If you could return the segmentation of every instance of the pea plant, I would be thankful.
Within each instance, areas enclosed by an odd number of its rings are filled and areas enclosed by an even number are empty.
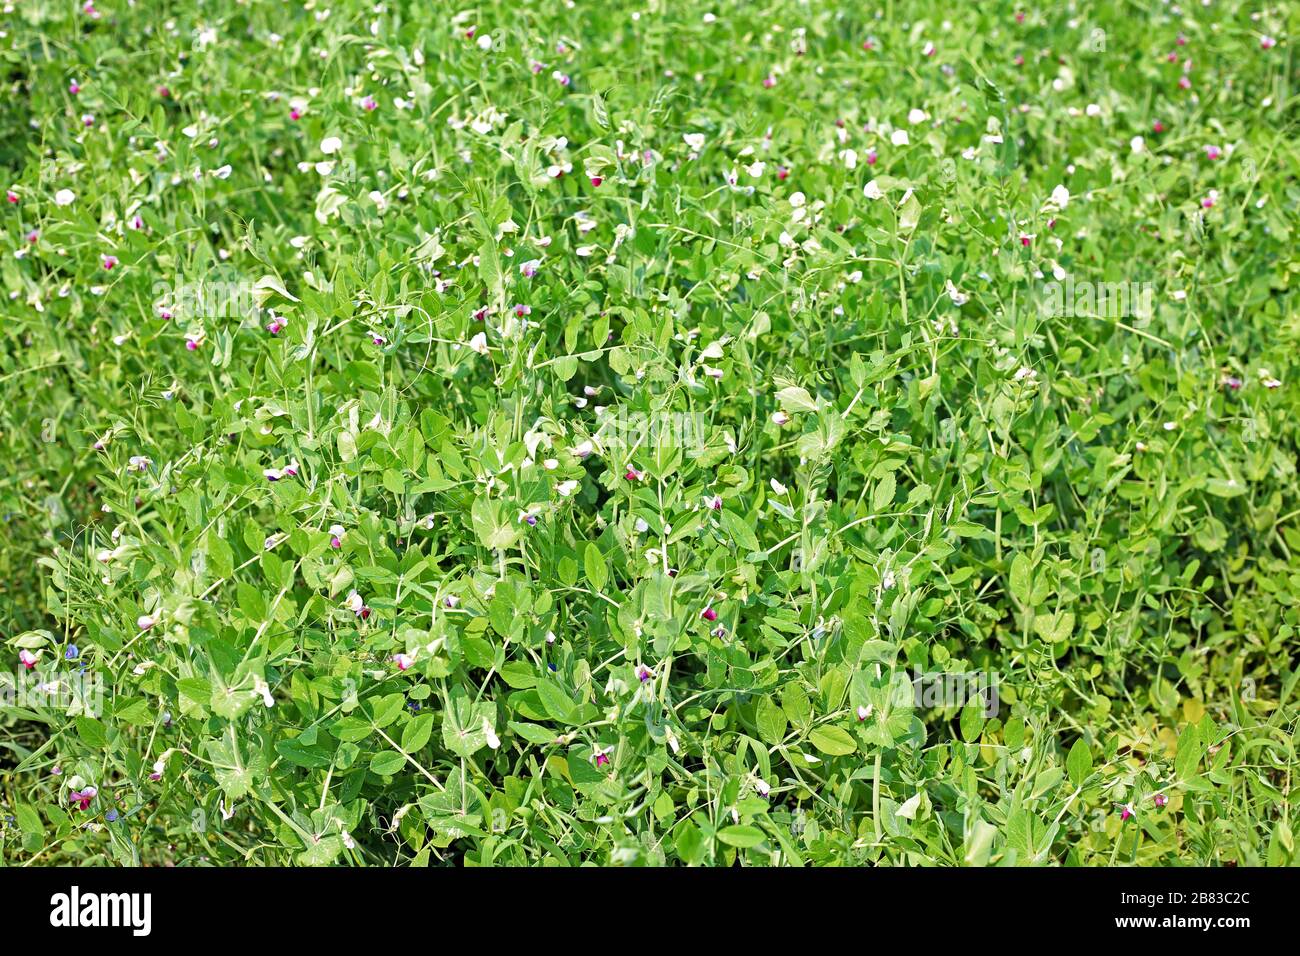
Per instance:
[[[403,2],[15,0],[0,13],[0,276],[0,643],[0,856],[22,865],[1284,865],[1292,862],[1300,565],[1297,69],[1284,4],[978,4],[950,14],[917,0],[872,5],[749,0],[714,5],[481,3],[457,9]]]

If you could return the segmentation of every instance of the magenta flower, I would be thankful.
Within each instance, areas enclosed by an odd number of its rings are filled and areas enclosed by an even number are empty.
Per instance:
[[[1164,808],[1168,803],[1168,797],[1162,793],[1158,793],[1153,798],[1154,805],[1158,808]]]
[[[1163,133],[1165,129],[1163,122],[1158,119],[1153,122],[1152,127],[1153,132],[1157,134]]]
[[[38,660],[38,655],[28,650],[24,649],[19,652],[19,659],[26,670],[30,670],[34,668]]]
[[[644,472],[639,471],[634,468],[629,466],[624,475],[625,480],[632,481],[638,481],[642,479],[644,475]]]
[[[1211,161],[1216,161],[1222,156],[1220,148],[1216,145],[1211,144],[1205,147],[1206,158]]]
[[[198,350],[201,344],[201,339],[193,337],[188,337],[186,341],[186,346],[187,350],[192,351]]]
[[[277,335],[286,328],[287,323],[285,319],[281,317],[273,315],[271,320],[266,327],[268,332],[272,335]]]
[[[296,121],[300,119],[303,115],[301,111],[295,107],[290,110],[289,114],[291,121]]]
[[[485,306],[473,312],[472,316],[475,321],[483,321],[490,310]]]
[[[644,683],[653,679],[655,674],[645,665],[639,665],[636,669],[636,674],[640,682]]]
[[[97,788],[92,786],[88,786],[79,791],[75,790],[70,794],[70,801],[75,804],[78,810],[84,811],[88,809],[91,802],[97,794]]]
[[[362,99],[361,104],[366,111],[373,111],[377,109],[379,104],[372,95],[367,95]]]
[[[783,181],[787,179],[789,175],[789,169],[783,166],[779,166],[777,169],[776,174],[779,181]]]
[[[711,606],[705,608],[701,613],[701,617],[705,620],[711,622],[716,621],[718,614]]]
[[[102,265],[105,270],[111,270],[119,264],[119,260],[116,256],[110,255],[104,255],[102,258]]]
[[[1131,804],[1126,804],[1121,807],[1121,822],[1126,821],[1135,815],[1135,812]]]
[[[531,307],[524,304],[516,304],[514,308],[514,313],[517,317],[522,318],[531,314]]]
[[[69,82],[69,93],[74,96],[78,94],[81,88],[78,82],[75,79]]]
[[[20,198],[17,193],[9,189],[6,193],[6,199],[11,204],[15,204],[19,203]]]
[[[590,180],[593,187],[598,188],[600,187],[603,181],[602,177],[598,176],[593,176]]]

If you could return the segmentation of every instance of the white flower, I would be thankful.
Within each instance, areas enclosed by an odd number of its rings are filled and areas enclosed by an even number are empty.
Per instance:
[[[342,141],[337,137],[328,137],[321,142],[320,147],[321,151],[327,155],[331,155],[338,152],[342,146]]]
[[[1057,185],[1053,190],[1050,197],[1051,202],[1059,209],[1064,210],[1068,205],[1070,198],[1070,194],[1067,188],[1063,185]]]
[[[688,147],[697,152],[703,149],[705,142],[705,136],[701,133],[689,133],[683,135],[683,139]]]
[[[57,206],[67,206],[75,201],[75,195],[70,189],[62,189],[55,194],[54,199]]]
[[[212,175],[220,180],[228,179],[232,171],[230,163],[216,169],[212,170]]]
[[[909,124],[916,125],[928,120],[928,115],[924,110],[917,108],[913,108],[909,113],[907,117]]]
[[[946,291],[954,306],[960,307],[969,301],[969,296],[957,289],[950,279],[946,281]]]
[[[907,131],[899,129],[894,131],[891,135],[891,143],[896,146],[900,146],[909,145],[910,141]]]
[[[774,478],[769,480],[769,484],[773,492],[778,495],[785,495],[789,489]]]
[[[863,190],[864,197],[873,200],[877,200],[884,197],[884,193],[877,184],[877,180],[873,179],[866,184]]]
[[[1135,155],[1143,152],[1145,148],[1145,138],[1139,135],[1133,137],[1130,142],[1130,146],[1131,150]]]
[[[489,748],[495,750],[500,747],[501,742],[487,718],[485,716],[482,721],[482,729],[487,741]]]
[[[473,351],[481,355],[485,355],[489,354],[489,350],[486,339],[485,333],[479,332],[469,341],[469,348]]]

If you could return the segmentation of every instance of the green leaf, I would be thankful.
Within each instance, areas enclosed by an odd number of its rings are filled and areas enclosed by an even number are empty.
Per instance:
[[[812,731],[809,739],[816,748],[823,753],[832,756],[843,756],[854,753],[857,749],[857,743],[851,734],[843,728],[833,725],[822,725]]]
[[[747,825],[733,825],[722,829],[718,834],[718,839],[722,842],[738,848],[750,848],[758,846],[767,839],[766,834],[756,827]]]
[[[758,539],[749,524],[742,517],[728,510],[723,510],[719,515],[721,523],[729,538],[737,544],[744,553],[755,552],[761,550]]]
[[[1076,787],[1081,787],[1092,771],[1093,761],[1090,748],[1081,736],[1073,744],[1067,756],[1066,766],[1069,777]]]
[[[401,742],[402,749],[407,753],[414,754],[424,747],[430,738],[432,730],[433,718],[433,713],[423,713],[416,716],[408,722],[403,732]]]
[[[407,762],[403,754],[393,750],[385,750],[376,754],[371,758],[369,766],[372,772],[382,776],[387,776],[395,773]]]
[[[608,579],[608,571],[605,559],[598,546],[594,542],[589,542],[584,551],[584,569],[587,580],[592,590],[598,593],[602,593]]]
[[[769,694],[760,697],[756,706],[755,720],[760,738],[765,742],[772,745],[778,745],[784,738],[787,725],[787,719],[785,713],[777,702]]]

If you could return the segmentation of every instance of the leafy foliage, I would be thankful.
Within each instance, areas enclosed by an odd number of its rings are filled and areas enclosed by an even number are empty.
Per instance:
[[[1228,0],[1208,6],[1094,4],[1089,13],[974,5],[948,23],[928,4],[729,3],[715,10],[667,4],[488,4],[454,15],[411,3],[17,3],[0,16],[0,162],[13,196],[0,217],[0,454],[0,631],[14,663],[10,683],[101,681],[103,700],[14,698],[0,710],[2,852],[23,862],[335,864],[1283,864],[1291,861],[1300,531],[1295,66],[1280,13]],[[1149,287],[1122,312],[1044,306],[1049,282]],[[915,674],[997,678],[997,697],[927,698]]]

